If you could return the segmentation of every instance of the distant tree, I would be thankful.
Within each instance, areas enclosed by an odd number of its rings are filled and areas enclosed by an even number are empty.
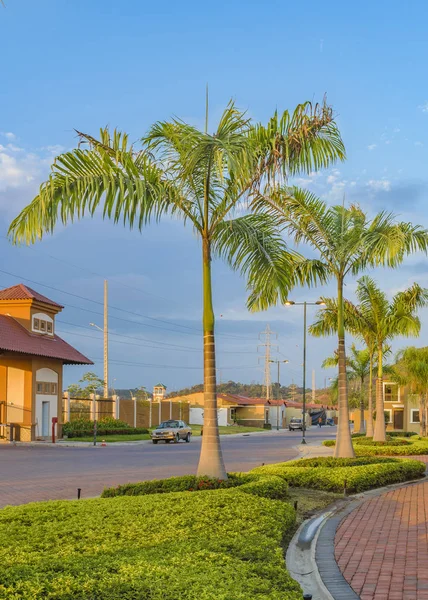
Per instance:
[[[79,384],[71,384],[67,389],[71,397],[88,398],[93,394],[101,391],[104,385],[104,381],[100,378],[93,372],[88,372],[83,375],[83,377],[79,380]],[[85,385],[78,385],[80,384],[87,384]]]

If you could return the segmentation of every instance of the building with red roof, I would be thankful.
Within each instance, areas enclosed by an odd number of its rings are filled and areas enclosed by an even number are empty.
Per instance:
[[[62,382],[64,365],[93,364],[90,360],[66,342],[55,333],[55,317],[62,310],[62,306],[23,284],[0,290],[0,438],[6,439],[10,424],[14,424],[19,438],[23,441],[50,438],[52,419],[57,417],[59,433],[62,419]]]

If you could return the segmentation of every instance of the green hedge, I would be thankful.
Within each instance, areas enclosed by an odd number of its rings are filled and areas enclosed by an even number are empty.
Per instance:
[[[0,556],[1,564],[0,597],[13,599],[50,600],[125,599],[175,600],[182,597],[188,600],[246,600],[301,600],[302,593],[298,584],[292,580],[286,569],[281,544],[285,535],[290,535],[295,528],[295,511],[290,504],[245,494],[239,488],[194,494],[184,493],[91,500],[46,502],[6,508],[0,511]]]
[[[400,437],[407,438],[418,435],[416,432],[410,431],[405,432],[395,431],[388,431],[387,434],[388,437]],[[366,433],[352,433],[352,438],[366,437]]]
[[[342,492],[346,486],[347,492],[354,493],[394,483],[408,481],[425,475],[425,464],[418,461],[404,460],[394,460],[359,463],[359,459],[346,459],[353,462],[349,462],[350,466],[341,466],[337,468],[327,463],[323,466],[312,466],[299,461],[259,467],[251,471],[260,475],[282,477],[290,486],[316,489],[334,492]],[[347,460],[345,459],[332,459],[336,460]]]
[[[222,489],[234,487],[247,483],[257,478],[249,474],[230,473],[227,480],[223,480],[206,477],[200,477],[192,475],[181,476],[158,480],[152,480],[135,483],[130,483],[111,488],[106,488],[102,494],[103,498],[119,496],[127,496],[157,494],[176,492],[193,491],[199,491],[213,489]]]
[[[144,434],[148,434],[149,430],[146,428],[135,428],[129,427],[121,429],[105,429],[101,427],[97,427],[97,436],[122,435]],[[68,438],[83,437],[89,437],[94,435],[93,427],[91,430],[81,430],[71,431],[67,434]]]
[[[422,438],[418,436],[413,436],[409,439],[403,440],[392,440],[385,442],[373,442],[369,437],[365,443],[361,437],[358,441],[354,440],[354,449],[356,456],[401,456],[424,455],[428,455],[428,438]],[[335,445],[335,440],[324,440],[323,445],[331,447]]]
[[[365,438],[358,438],[352,442],[354,445],[375,446],[406,446],[411,444],[412,442],[407,439],[403,439],[399,438],[395,439],[388,439],[388,435],[386,442],[380,441],[375,441],[371,438],[363,437]]]
[[[80,418],[66,422],[62,426],[62,432],[69,437],[73,437],[77,435],[77,432],[84,432],[86,436],[88,431],[93,433],[94,421],[87,418]],[[116,430],[128,430],[132,429],[127,422],[111,417],[105,417],[97,420],[97,429],[107,430],[111,431]]]

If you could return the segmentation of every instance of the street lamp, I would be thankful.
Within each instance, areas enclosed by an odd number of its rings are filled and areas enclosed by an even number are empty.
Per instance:
[[[95,328],[100,331],[104,333],[104,397],[106,400],[109,396],[108,373],[108,332],[106,328],[103,329],[94,323],[89,323],[90,326]]]
[[[272,363],[276,363],[277,365],[277,382],[278,386],[277,411],[277,430],[279,430],[279,410],[280,390],[280,364],[283,363],[287,363],[290,361],[286,360],[276,360],[270,359],[269,362]]]
[[[305,434],[306,426],[306,341],[307,329],[306,320],[307,310],[307,306],[325,305],[325,302],[321,300],[314,302],[296,302],[291,300],[287,300],[284,304],[287,306],[304,306],[304,319],[303,352],[303,427],[302,444],[306,444]]]

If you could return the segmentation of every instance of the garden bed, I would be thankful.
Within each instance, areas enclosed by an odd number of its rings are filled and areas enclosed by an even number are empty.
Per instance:
[[[99,598],[106,600],[145,598],[152,600],[174,600],[184,597],[188,600],[246,600],[253,598],[264,600],[301,600],[302,594],[299,585],[291,579],[286,569],[281,544],[295,528],[295,511],[289,503],[269,500],[235,489],[222,489],[194,494],[186,492],[170,494],[75,501],[60,501],[5,508],[0,513],[0,597],[69,600],[83,600]]]

